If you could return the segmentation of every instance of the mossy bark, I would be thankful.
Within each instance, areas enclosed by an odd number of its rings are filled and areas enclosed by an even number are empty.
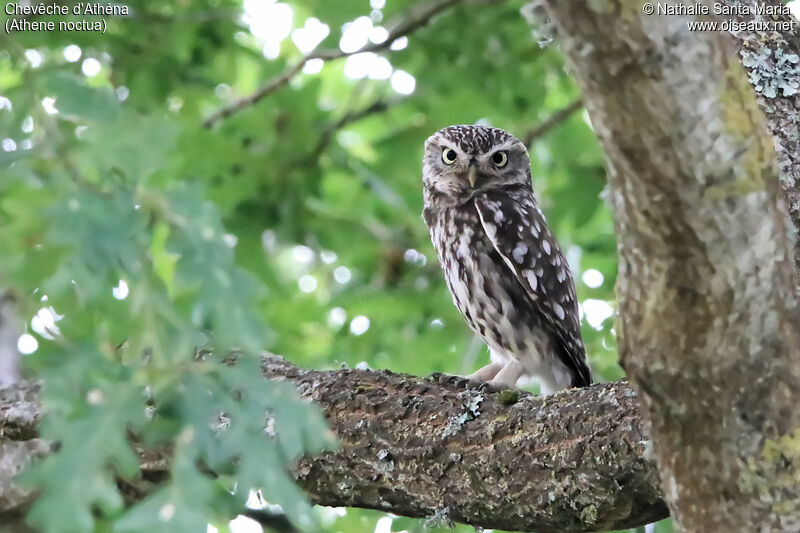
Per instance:
[[[304,370],[282,361],[267,358],[262,369],[268,378],[291,381],[303,397],[319,404],[340,441],[340,449],[298,462],[294,476],[313,501],[322,505],[372,508],[413,517],[435,517],[487,528],[537,532],[602,531],[638,526],[668,515],[659,490],[656,467],[647,453],[650,442],[647,427],[640,416],[637,394],[624,382],[600,385],[543,398],[526,394],[491,393],[465,388],[465,380],[436,380],[386,372],[350,370],[330,371]],[[29,460],[49,451],[49,446],[36,436],[36,428],[42,413],[37,401],[38,384],[23,382],[0,389],[0,528],[22,516],[35,495],[15,487],[10,478]],[[169,455],[156,450],[140,451],[141,477],[118,482],[131,500],[143,497],[167,477]]]
[[[773,96],[763,89],[756,92],[756,98],[765,118],[775,146],[780,183],[784,199],[796,233],[800,232],[800,92],[790,94],[780,89]],[[751,16],[735,16],[738,21],[781,22],[773,31],[740,31],[729,34],[738,49],[739,56],[743,59],[759,55],[762,50],[769,50],[769,55],[766,59],[746,68],[749,74],[765,74],[773,78],[800,81],[800,64],[791,62],[780,62],[779,57],[792,54],[800,56],[800,21],[787,14],[771,15],[763,14]],[[753,14],[760,5],[780,6],[784,4],[779,0],[724,0],[724,4],[731,6],[738,3],[748,6]],[[795,263],[800,272],[800,240],[796,240],[794,246]]]
[[[667,516],[657,488],[657,475],[645,453],[650,440],[638,412],[638,399],[626,383],[605,384],[543,398],[527,394],[492,393],[441,385],[430,380],[385,372],[340,371],[336,372],[305,371],[274,362],[267,366],[267,375],[287,378],[298,384],[301,393],[323,407],[341,442],[342,450],[301,462],[296,472],[300,484],[317,503],[373,508],[413,517],[445,516],[454,521],[492,529],[547,532],[604,531],[637,526]]]
[[[790,32],[689,33],[681,17],[641,16],[641,3],[607,0],[549,1],[549,9],[582,87],[593,124],[609,156],[609,179],[620,239],[620,339],[622,362],[642,393],[653,430],[639,418],[637,394],[624,383],[600,385],[547,398],[481,393],[410,376],[361,371],[307,371],[273,360],[264,366],[266,375],[295,382],[303,395],[321,405],[343,445],[340,450],[298,463],[296,478],[317,503],[375,508],[409,516],[436,516],[492,528],[546,531],[599,531],[639,525],[666,515],[650,450],[654,451],[676,525],[686,531],[799,530],[800,414],[796,406],[799,387],[798,320],[793,297],[792,243],[779,199],[783,199],[796,229],[800,228],[800,96],[754,94],[737,61],[763,47],[797,53],[800,48],[797,26]],[[41,411],[36,401],[37,383],[23,382],[0,390],[0,531],[21,517],[34,495],[14,485],[10,479],[31,460],[49,452],[51,446],[36,436]],[[153,450],[141,453],[142,479],[120,482],[131,497],[140,497],[164,479],[170,458]],[[795,243],[794,256],[800,265],[800,250]]]
[[[792,462],[763,466],[774,447],[800,428],[797,400],[800,389],[800,322],[794,294],[795,274],[789,219],[781,205],[773,143],[730,36],[722,32],[690,32],[686,22],[704,17],[642,15],[642,2],[550,1],[545,3],[581,88],[593,126],[607,153],[608,178],[618,237],[620,272],[617,288],[620,318],[617,325],[621,362],[646,405],[666,500],[678,528],[684,532],[782,530],[798,521],[800,510],[777,503],[800,499],[800,485],[771,484],[799,467]],[[760,479],[742,482],[752,474]]]

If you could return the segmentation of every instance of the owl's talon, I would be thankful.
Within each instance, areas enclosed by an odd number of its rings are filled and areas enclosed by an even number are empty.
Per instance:
[[[466,389],[471,385],[471,381],[461,376],[446,374],[439,372],[435,372],[429,375],[430,379],[444,386],[453,387],[461,389]]]
[[[460,376],[455,376],[451,376],[447,381],[449,386],[450,385],[460,389],[466,389],[470,382],[466,379]]]
[[[478,391],[488,393],[497,393],[501,392],[505,390],[511,390],[512,388],[505,384],[501,383],[493,382],[489,381],[480,383],[476,388]]]

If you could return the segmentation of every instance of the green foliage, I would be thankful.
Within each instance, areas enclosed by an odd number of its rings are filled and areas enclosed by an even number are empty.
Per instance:
[[[25,480],[44,491],[28,519],[46,531],[202,531],[207,522],[222,527],[240,510],[250,488],[260,488],[266,500],[281,505],[299,526],[320,531],[372,531],[384,515],[373,511],[313,512],[284,472],[294,457],[333,445],[319,413],[281,385],[263,381],[257,367],[261,349],[282,353],[300,365],[320,368],[359,364],[418,374],[472,372],[487,356],[453,308],[421,219],[420,162],[422,142],[434,130],[453,123],[488,122],[522,135],[579,96],[556,49],[538,49],[519,10],[523,2],[456,5],[411,35],[406,49],[381,52],[392,64],[417,78],[414,94],[398,95],[388,80],[351,80],[344,75],[345,58],[327,62],[318,74],[300,73],[289,85],[207,129],[202,119],[283,71],[303,55],[287,37],[277,58],[265,60],[260,40],[249,31],[240,1],[200,0],[189,2],[134,1],[130,17],[107,17],[108,32],[0,33],[0,287],[14,289],[26,318],[50,307],[61,319],[35,331],[40,349],[26,358],[26,372],[46,379],[44,436],[60,442],[60,451],[29,471]],[[535,187],[553,230],[564,245],[576,275],[579,299],[612,306],[616,266],[612,216],[599,197],[604,186],[603,155],[580,111],[536,140],[531,149]],[[160,490],[129,509],[111,474],[136,483],[136,456],[130,442],[173,449],[170,479]],[[367,0],[289,2],[297,29],[312,15],[331,27],[320,47],[337,48],[344,24],[372,12]],[[619,378],[612,317],[593,327],[584,321],[584,335],[598,379]],[[387,20],[407,14],[412,2],[391,0],[377,13]],[[422,531],[423,521],[395,518],[391,530]],[[387,104],[355,121],[336,126],[342,118],[378,103]],[[595,288],[580,281],[582,272],[597,269],[605,280]],[[100,63],[99,73],[87,77],[80,68],[88,58]],[[80,61],[69,62],[64,52],[69,45],[80,46]],[[219,359],[234,352],[239,364],[228,367]]]
[[[313,523],[309,505],[284,471],[301,453],[313,453],[333,443],[318,412],[296,400],[289,387],[260,378],[258,353],[267,344],[258,306],[264,283],[235,263],[218,208],[204,197],[203,186],[184,177],[165,179],[157,173],[168,164],[180,129],[157,113],[144,117],[121,107],[109,87],[93,87],[78,75],[56,72],[42,76],[42,93],[55,94],[59,113],[51,118],[35,108],[22,109],[43,125],[39,150],[31,150],[7,169],[2,183],[4,231],[3,284],[27,296],[26,309],[33,309],[41,299],[63,316],[55,342],[45,343],[29,361],[29,370],[46,381],[43,403],[48,413],[41,427],[42,435],[61,444],[58,452],[27,471],[24,481],[43,490],[28,519],[44,531],[87,532],[122,513],[124,502],[111,474],[135,481],[139,464],[128,437],[152,446],[176,446],[169,484],[121,517],[113,529],[186,531],[222,516],[219,504],[233,487],[238,487],[237,505],[229,504],[225,510],[233,517],[243,504],[249,488],[258,488],[301,524]],[[229,367],[197,350],[207,345],[220,355],[236,350],[238,363]],[[118,302],[110,290],[122,281],[131,295]],[[86,129],[86,136],[74,133],[76,123]],[[264,434],[268,417],[275,436]],[[206,474],[208,468],[224,477],[213,479]]]

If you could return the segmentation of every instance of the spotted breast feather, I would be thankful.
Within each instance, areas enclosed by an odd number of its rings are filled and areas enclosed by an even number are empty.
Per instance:
[[[544,217],[531,195],[521,194],[512,195],[489,192],[475,196],[474,200],[483,228],[497,251],[518,282],[523,286],[534,307],[544,318],[543,322],[550,330],[560,345],[556,355],[573,373],[572,386],[578,387],[591,385],[591,375],[581,338],[577,300],[570,270],[557,242],[548,229]]]

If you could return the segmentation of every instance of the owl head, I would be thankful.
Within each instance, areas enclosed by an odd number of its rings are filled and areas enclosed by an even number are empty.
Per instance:
[[[532,188],[529,156],[525,146],[521,141],[506,131],[497,128],[469,125],[455,125],[439,130],[426,140],[424,148],[423,165],[423,180],[426,194],[435,197],[452,197],[458,199],[465,199],[477,192],[497,189]]]

